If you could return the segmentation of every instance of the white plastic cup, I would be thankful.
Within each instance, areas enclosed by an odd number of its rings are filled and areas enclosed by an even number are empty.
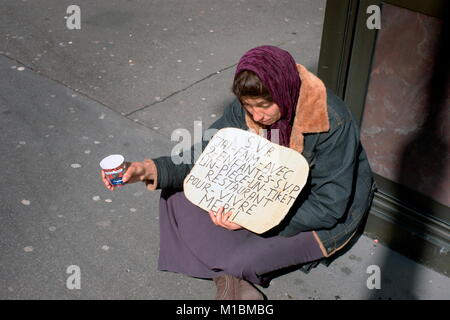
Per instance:
[[[113,186],[123,186],[124,184],[122,179],[125,171],[125,165],[124,156],[117,154],[113,154],[115,155],[110,155],[106,157],[100,162],[100,166],[108,179]]]

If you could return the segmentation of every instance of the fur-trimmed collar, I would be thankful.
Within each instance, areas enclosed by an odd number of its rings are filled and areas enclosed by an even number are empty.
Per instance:
[[[327,99],[325,86],[319,78],[309,71],[302,64],[297,64],[297,67],[301,81],[301,85],[298,102],[297,101],[296,113],[293,124],[290,140],[290,148],[291,148],[301,153],[303,151],[304,143],[304,133],[315,133],[326,132],[330,129],[327,108]],[[248,113],[246,113],[246,122],[248,127],[258,133],[264,128],[264,127],[254,121]]]

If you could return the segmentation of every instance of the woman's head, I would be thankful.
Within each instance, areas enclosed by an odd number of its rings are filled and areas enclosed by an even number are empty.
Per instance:
[[[248,70],[244,70],[239,73],[235,75],[232,90],[236,97],[241,100],[242,97],[258,97],[271,102],[273,101],[272,97],[268,89],[264,85],[261,81],[259,77],[252,71]]]
[[[240,101],[242,105],[253,118],[254,121],[262,124],[268,126],[273,124],[280,119],[281,113],[278,105],[274,102],[270,93],[255,73],[249,70],[245,70],[236,75],[233,84],[232,91]]]
[[[269,129],[280,129],[280,144],[288,147],[291,128],[291,124],[295,116],[295,111],[299,94],[300,86],[300,79],[296,64],[292,56],[286,51],[273,46],[261,46],[250,50],[241,58],[238,64],[233,85],[233,91],[246,109],[253,116],[254,120],[260,116],[265,121],[270,114],[270,122],[273,120],[278,108],[279,118],[269,125]],[[245,105],[244,101],[248,101],[247,106],[254,107],[265,104],[271,103],[268,110],[274,113],[263,112],[260,108],[253,108],[255,111],[254,116]]]

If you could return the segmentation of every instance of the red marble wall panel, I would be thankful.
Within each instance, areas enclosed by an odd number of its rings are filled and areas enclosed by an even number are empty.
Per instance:
[[[361,129],[361,139],[368,155],[371,166],[375,173],[420,192],[445,205],[450,207],[450,87],[448,83],[436,92],[431,80],[438,67],[435,63],[439,41],[450,41],[441,37],[442,20],[394,6],[385,4],[382,10],[381,28],[378,35]]]

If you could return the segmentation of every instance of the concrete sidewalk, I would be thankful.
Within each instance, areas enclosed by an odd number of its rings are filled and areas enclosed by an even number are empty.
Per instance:
[[[82,11],[82,29],[74,31],[66,29],[64,17],[69,1],[16,1],[8,0],[0,14],[0,73],[0,160],[6,167],[1,188],[0,243],[0,299],[211,299],[216,291],[212,282],[156,270],[159,244],[158,207],[159,192],[149,192],[139,183],[110,193],[100,184],[98,163],[104,155],[120,152],[133,161],[169,154],[175,143],[170,141],[170,135],[176,128],[185,128],[193,132],[194,120],[202,120],[203,130],[215,120],[232,97],[229,89],[237,60],[249,48],[262,44],[274,44],[290,51],[299,62],[316,72],[325,1],[145,1],[77,1]],[[307,274],[298,271],[276,278],[264,292],[271,299],[450,299],[450,279],[408,259],[363,235],[354,247],[327,268],[321,265]],[[77,265],[81,272],[81,289],[69,290],[66,285],[68,266]],[[368,266],[379,265],[381,272],[381,289],[367,289]]]

